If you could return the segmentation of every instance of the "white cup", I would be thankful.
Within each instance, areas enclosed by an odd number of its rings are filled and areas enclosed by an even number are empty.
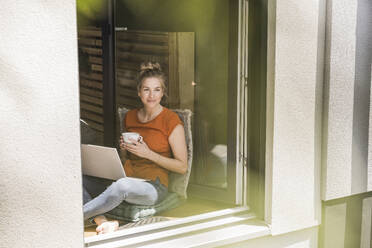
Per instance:
[[[143,137],[138,133],[134,132],[126,132],[122,133],[122,136],[125,143],[132,144],[132,141],[130,140],[138,140],[136,141],[141,142],[143,141]]]

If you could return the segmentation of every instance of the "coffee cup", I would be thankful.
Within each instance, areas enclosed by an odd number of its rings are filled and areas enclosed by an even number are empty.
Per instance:
[[[129,144],[133,144],[132,140],[137,140],[138,142],[142,142],[143,138],[139,133],[133,132],[125,132],[123,133],[122,134],[122,135],[124,142]]]

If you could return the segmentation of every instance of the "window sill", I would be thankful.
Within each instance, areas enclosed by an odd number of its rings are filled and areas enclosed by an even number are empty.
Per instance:
[[[268,235],[270,234],[270,228],[261,221],[257,220],[253,214],[249,213],[249,209],[245,207],[237,207],[184,218],[156,223],[122,230],[109,234],[84,238],[86,247],[102,248],[127,247],[208,247],[212,247],[230,244]]]

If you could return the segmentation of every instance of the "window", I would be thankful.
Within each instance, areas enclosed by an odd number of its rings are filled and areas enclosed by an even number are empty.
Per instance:
[[[134,78],[140,62],[147,60],[159,61],[168,74],[169,103],[164,103],[170,108],[188,108],[193,110],[193,137],[194,151],[192,172],[188,189],[189,196],[215,201],[224,202],[228,206],[249,205],[259,217],[263,215],[265,125],[266,61],[266,8],[258,1],[251,1],[248,9],[248,1],[230,0],[219,1],[215,0],[202,1],[192,0],[174,1],[168,0],[141,1],[137,0],[114,1],[108,10],[116,18],[108,19],[115,28],[115,38],[111,36],[113,47],[107,47],[106,42],[110,43],[107,30],[102,29],[102,58],[98,59],[97,55],[90,56],[85,48],[82,52],[81,58],[88,54],[85,60],[80,60],[80,66],[85,61],[91,61],[89,68],[91,74],[101,74],[102,84],[101,88],[92,92],[93,88],[88,86],[81,91],[82,97],[81,107],[85,116],[91,116],[89,123],[96,125],[101,124],[102,144],[114,146],[118,135],[118,124],[113,117],[118,106],[137,107],[139,103],[136,97],[135,83]],[[98,95],[103,98],[101,105],[93,102]],[[108,27],[104,21],[100,20],[93,25]],[[93,66],[99,62],[102,61],[102,66]],[[110,53],[116,57],[108,59]],[[163,227],[168,230],[171,225]],[[237,211],[245,212],[246,208]],[[89,99],[92,106],[88,107]],[[97,119],[96,115],[103,116]],[[109,86],[111,78],[113,83]]]
[[[218,198],[223,201],[235,204],[236,200],[235,192],[236,138],[236,113],[227,109],[236,109],[236,86],[237,60],[232,58],[236,58],[238,39],[230,39],[230,34],[237,26],[238,16],[230,16],[229,12],[231,7],[228,1],[184,1],[176,3],[172,1],[154,1],[150,3],[132,0],[116,2],[115,12],[116,20],[115,59],[116,89],[116,106],[137,107],[141,105],[136,95],[136,85],[135,78],[140,62],[146,60],[152,60],[159,61],[168,76],[168,90],[169,100],[167,106],[171,108],[187,108],[193,110],[193,168],[189,188],[190,193],[205,198],[212,195],[212,200]],[[236,27],[228,24],[235,22]]]

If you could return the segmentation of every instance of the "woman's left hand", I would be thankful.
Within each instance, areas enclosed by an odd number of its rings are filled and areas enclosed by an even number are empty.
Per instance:
[[[132,144],[126,143],[124,143],[124,147],[126,150],[139,157],[145,158],[148,159],[152,151],[150,149],[144,141],[141,141],[141,142],[131,139]]]

